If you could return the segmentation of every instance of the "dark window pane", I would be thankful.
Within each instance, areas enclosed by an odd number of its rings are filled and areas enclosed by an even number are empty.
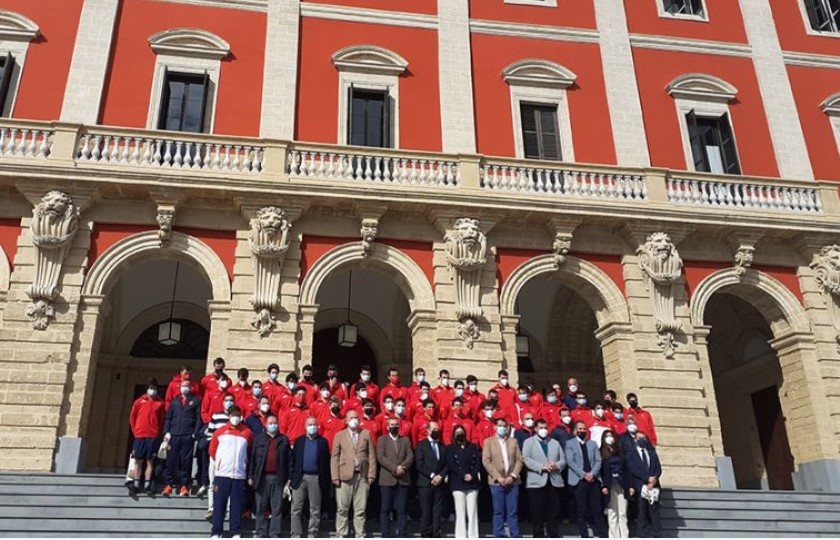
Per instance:
[[[1,117],[9,96],[11,81],[11,77],[14,69],[15,63],[14,59],[9,52],[2,60],[2,66],[0,66],[0,115]]]
[[[350,145],[377,147],[387,147],[390,143],[390,129],[388,113],[391,105],[387,92],[352,89],[351,93],[350,130]]]
[[[556,106],[550,106],[521,103],[520,108],[520,114],[522,131],[523,149],[526,158],[534,159],[553,160],[561,160],[560,143],[558,129]]]
[[[199,133],[203,131],[205,111],[209,81],[209,77],[205,75],[189,75],[173,73],[167,73],[165,77],[161,117],[159,123],[159,128],[168,130]]]
[[[728,115],[724,114],[720,117],[697,117],[692,111],[686,115],[690,144],[695,170],[702,172],[710,172],[720,174],[741,174],[734,140]]]
[[[703,4],[702,0],[663,0],[666,13],[688,15],[703,15]]]

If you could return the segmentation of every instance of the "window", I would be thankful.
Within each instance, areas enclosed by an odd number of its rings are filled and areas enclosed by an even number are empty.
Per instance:
[[[0,66],[0,116],[6,116],[5,111],[11,108],[6,106],[10,99],[12,78],[15,68],[15,60],[11,53],[7,53]]]
[[[728,114],[717,117],[709,117],[699,116],[692,110],[686,114],[686,121],[695,170],[701,172],[709,172],[719,174],[740,174],[740,168]]]
[[[391,100],[387,91],[381,90],[366,90],[356,88],[350,85],[348,100],[350,104],[350,109],[348,123],[348,141],[350,145],[386,148],[391,148]]]
[[[809,22],[812,29],[819,32],[840,32],[840,0],[804,0],[805,7]]]
[[[524,157],[529,159],[552,160],[561,160],[561,151],[556,106],[551,106],[520,103],[520,115],[522,127],[522,134]]]
[[[166,71],[164,78],[161,101],[161,108],[158,123],[158,129],[197,133],[204,133],[206,107],[210,83],[208,74],[200,75],[186,74]]]
[[[704,16],[704,11],[703,0],[663,0],[663,5],[665,13],[673,15]]]

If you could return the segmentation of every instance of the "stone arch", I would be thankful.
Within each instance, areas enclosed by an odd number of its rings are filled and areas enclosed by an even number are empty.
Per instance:
[[[775,336],[779,337],[790,332],[801,333],[811,333],[811,328],[805,310],[792,291],[772,276],[754,269],[747,269],[743,277],[739,276],[735,267],[717,271],[705,278],[699,285],[691,297],[690,308],[692,324],[696,327],[704,325],[704,315],[710,298],[717,292],[724,292],[735,295],[754,306],[769,323]]]
[[[161,246],[157,230],[140,233],[127,237],[107,249],[91,266],[82,289],[82,296],[103,296],[128,266],[152,255],[173,258],[191,265],[204,273],[211,285],[214,301],[231,301],[231,285],[227,270],[220,258],[209,246],[196,237],[172,231],[170,242],[165,246]]]
[[[553,254],[547,254],[532,258],[515,269],[503,286],[500,295],[500,310],[502,316],[515,316],[516,300],[521,290],[529,280],[542,275],[553,275],[580,293],[593,310],[600,326],[605,326],[611,323],[630,323],[629,308],[622,292],[611,278],[594,264],[574,256],[567,256],[558,270]]]
[[[10,288],[11,266],[9,258],[1,246],[0,248],[0,291],[6,291]]]
[[[0,39],[6,40],[31,41],[40,36],[40,28],[36,23],[27,17],[19,13],[6,10],[0,10]]]
[[[356,267],[366,267],[373,268],[391,277],[406,297],[411,310],[434,310],[436,305],[433,291],[428,279],[417,263],[399,249],[380,243],[374,243],[366,256],[360,242],[343,244],[334,248],[319,258],[308,271],[301,285],[300,292],[300,305],[316,305],[317,293],[325,281],[336,271]]]
[[[402,74],[408,69],[408,61],[398,54],[385,48],[373,45],[366,44],[346,47],[335,52],[331,58],[336,68],[341,70],[368,71],[376,73],[386,73],[398,75]]]

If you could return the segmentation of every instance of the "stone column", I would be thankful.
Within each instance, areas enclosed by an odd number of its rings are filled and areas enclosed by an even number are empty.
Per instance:
[[[439,74],[441,109],[441,126],[443,151],[450,153],[475,153],[476,143],[472,78],[471,48],[469,24],[469,0],[438,0]]]
[[[301,365],[312,364],[312,358],[315,329],[315,320],[319,309],[319,305],[303,305],[299,305],[298,324],[298,351],[296,357],[297,364]]]
[[[411,336],[412,357],[411,371],[412,375],[415,368],[423,367],[426,371],[430,379],[432,374],[429,363],[429,359],[435,359],[438,357],[436,349],[436,335],[439,322],[437,314],[435,310],[425,309],[414,309],[409,316],[407,322]]]
[[[269,0],[268,4],[262,101],[261,136],[266,138],[285,139],[290,140],[294,138],[298,69],[298,61],[300,34],[300,0]]]

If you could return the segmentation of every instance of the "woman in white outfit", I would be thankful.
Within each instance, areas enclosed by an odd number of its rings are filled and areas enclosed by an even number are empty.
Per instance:
[[[452,444],[446,448],[445,458],[446,470],[453,495],[456,517],[455,538],[475,538],[479,537],[478,516],[478,492],[480,485],[478,476],[481,466],[482,456],[478,446],[467,440],[465,427],[457,424],[453,430]]]
[[[606,510],[609,533],[609,538],[629,538],[629,532],[627,521],[627,493],[629,489],[629,480],[624,470],[624,461],[618,443],[617,438],[612,430],[607,430],[602,434],[600,450],[602,457],[601,475],[602,479],[602,494],[609,497],[609,503]]]

